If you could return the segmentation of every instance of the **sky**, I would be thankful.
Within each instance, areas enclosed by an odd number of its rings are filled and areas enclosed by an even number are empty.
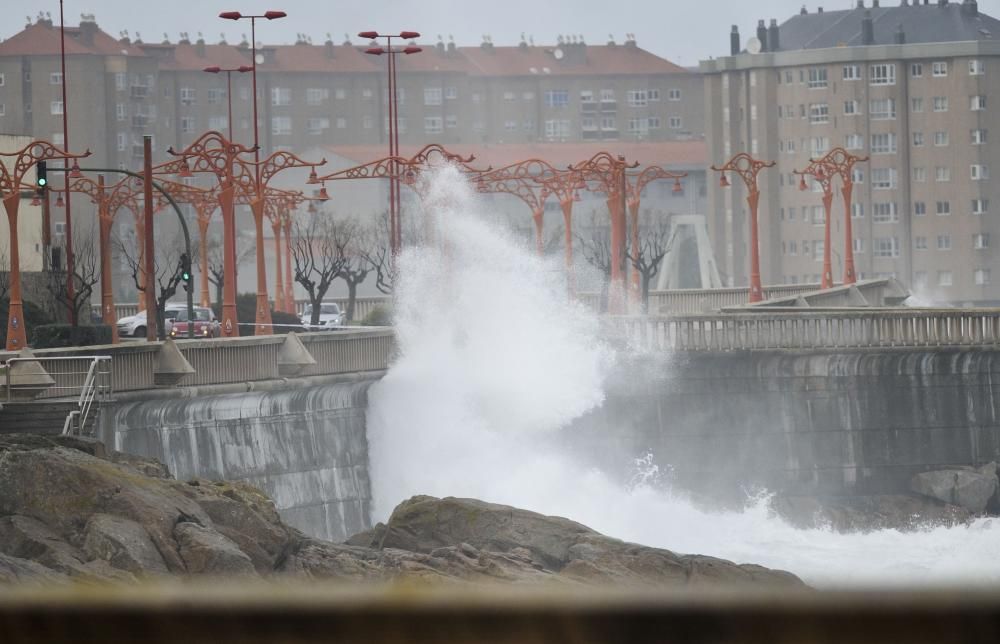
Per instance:
[[[219,11],[236,10],[246,14],[276,9],[288,12],[288,18],[258,25],[258,40],[270,44],[292,44],[298,33],[305,33],[318,45],[330,33],[339,45],[348,32],[356,43],[359,30],[393,31],[412,30],[422,33],[421,43],[434,44],[441,35],[446,41],[452,35],[459,46],[479,45],[484,34],[490,35],[495,45],[517,45],[523,32],[538,44],[554,44],[558,35],[582,35],[588,44],[604,44],[611,36],[620,44],[628,33],[634,33],[640,47],[687,67],[711,57],[728,54],[730,25],[737,24],[744,41],[754,33],[758,19],[783,21],[799,11],[803,0],[469,0],[175,0],[161,3],[150,0],[64,0],[66,25],[77,25],[81,13],[94,13],[99,26],[113,36],[126,29],[133,38],[138,31],[144,41],[161,42],[165,31],[173,43],[186,30],[194,40],[200,30],[208,42],[217,42],[224,31],[229,43],[239,42],[241,34],[249,31],[249,23],[235,23],[217,18]],[[48,10],[58,24],[59,0],[3,0],[5,20],[0,25],[0,38],[6,38],[23,28],[23,18]],[[810,12],[821,6],[828,10],[852,8],[857,0],[809,0],[806,4]],[[1000,17],[1000,0],[980,0],[980,11]],[[899,0],[883,0],[883,4],[898,4]]]

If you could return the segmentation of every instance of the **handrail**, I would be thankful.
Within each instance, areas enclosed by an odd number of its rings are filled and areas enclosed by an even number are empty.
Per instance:
[[[71,428],[73,419],[79,417],[78,428],[82,429],[86,427],[92,405],[99,391],[103,391],[103,387],[96,384],[98,372],[98,366],[105,363],[110,365],[111,358],[107,356],[95,356],[90,365],[78,402],[79,409],[71,411],[67,416],[63,429],[63,434],[68,434]]]

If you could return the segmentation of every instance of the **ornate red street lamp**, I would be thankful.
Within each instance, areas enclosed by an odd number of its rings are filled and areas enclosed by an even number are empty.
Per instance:
[[[89,156],[89,151],[82,154],[70,154],[45,141],[35,141],[17,152],[6,154],[0,152],[0,195],[7,213],[9,227],[10,253],[10,287],[6,349],[10,351],[19,351],[27,346],[27,338],[24,321],[19,252],[18,223],[18,213],[23,191],[33,191],[35,187],[24,182],[25,175],[35,166],[38,161],[54,159],[76,159]],[[2,157],[14,157],[10,168],[2,161]],[[79,169],[75,162],[70,177],[79,176]]]
[[[544,186],[526,178],[520,177],[505,178],[492,176],[488,171],[476,179],[476,190],[481,193],[504,193],[512,195],[520,199],[531,209],[535,230],[536,251],[540,258],[544,254],[543,231],[543,220],[545,203],[549,195],[548,189]]]
[[[200,266],[199,285],[199,305],[205,307],[211,306],[208,276],[208,229],[210,225],[212,216],[219,205],[218,188],[204,189],[177,182],[160,180],[159,184],[176,202],[190,204],[195,210],[199,233],[199,262]]]
[[[388,122],[389,158],[400,157],[398,135],[398,110],[396,76],[396,56],[400,54],[409,55],[421,52],[423,48],[412,45],[401,48],[392,46],[392,38],[410,40],[420,37],[420,33],[413,31],[403,31],[398,34],[381,34],[375,31],[359,32],[359,37],[374,40],[381,38],[386,38],[386,47],[374,45],[365,50],[366,54],[382,56],[383,54],[388,56]],[[397,255],[401,246],[400,204],[399,171],[394,171],[389,178],[390,247],[393,258]]]
[[[869,157],[864,157],[853,155],[840,146],[833,149],[819,161],[824,164],[826,176],[839,175],[842,181],[842,188],[841,188],[845,211],[845,247],[844,284],[852,284],[856,282],[853,244],[852,221],[853,168],[856,163],[868,161]]]
[[[823,265],[821,283],[821,289],[828,289],[833,286],[831,252],[831,209],[833,196],[832,191],[832,177],[824,164],[820,161],[811,161],[803,171],[793,170],[795,174],[800,175],[799,190],[804,191],[810,189],[805,180],[806,175],[810,176],[821,186],[823,193],[822,201],[824,210],[824,244]]]
[[[759,258],[758,217],[759,189],[757,179],[759,173],[763,168],[775,166],[776,162],[766,162],[758,160],[745,153],[740,153],[734,156],[721,167],[711,166],[711,169],[720,172],[720,187],[727,188],[730,184],[725,173],[734,172],[743,180],[748,192],[747,201],[750,211],[750,290],[749,299],[750,303],[762,301],[763,297],[761,282]]]
[[[203,71],[210,73],[216,74],[224,72],[227,78],[228,130],[228,134],[229,140],[233,140],[232,94],[232,89],[231,76],[233,72],[241,73],[252,72],[255,67],[243,65],[236,68],[223,68],[216,66],[205,67]]]

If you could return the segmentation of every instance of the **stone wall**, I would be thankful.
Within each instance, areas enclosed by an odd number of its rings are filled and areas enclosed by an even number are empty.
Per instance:
[[[955,465],[979,465],[1000,458],[1000,351],[942,349],[936,350],[897,350],[827,353],[766,352],[675,355],[664,362],[641,358],[623,366],[611,383],[605,405],[567,428],[566,445],[625,478],[631,475],[635,458],[652,452],[654,460],[681,487],[713,495],[740,495],[746,490],[765,488],[778,494],[843,495],[904,492],[913,473]]]
[[[166,464],[174,478],[185,480],[196,477],[246,481],[264,490],[274,501],[284,521],[312,536],[338,542],[369,527],[370,488],[365,420],[368,388],[375,379],[361,379],[336,383],[274,391],[120,402],[102,410],[99,433],[103,442],[117,450],[156,458]]]

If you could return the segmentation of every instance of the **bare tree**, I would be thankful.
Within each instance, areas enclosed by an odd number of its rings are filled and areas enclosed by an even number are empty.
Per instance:
[[[142,297],[145,293],[145,288],[151,286],[155,289],[156,316],[158,336],[161,341],[165,339],[165,305],[177,292],[179,285],[183,282],[180,258],[182,253],[179,243],[171,243],[158,247],[154,257],[154,275],[147,277],[145,286],[140,278],[144,271],[137,250],[124,242],[118,237],[115,241],[121,255],[125,259],[137,290]]]
[[[208,266],[203,269],[207,271],[208,280],[215,288],[215,300],[218,306],[222,307],[224,285],[225,281],[223,244],[218,240],[208,241]],[[241,264],[253,254],[255,249],[252,243],[243,238],[237,238],[236,243],[237,256],[236,261],[237,265]],[[200,253],[196,253],[195,261],[200,261]]]
[[[318,326],[322,301],[333,282],[340,275],[345,263],[343,232],[337,225],[332,216],[324,213],[313,216],[306,224],[296,221],[291,246],[294,263],[294,280],[303,286],[307,293],[311,304],[311,318],[308,325]]]
[[[670,247],[670,227],[667,218],[661,216],[657,217],[650,215],[641,219],[639,223],[639,243],[638,248],[632,248],[629,244],[626,249],[626,255],[632,266],[641,275],[642,308],[644,312],[648,311],[649,290],[653,278],[657,275],[663,259]]]
[[[97,245],[95,232],[91,229],[89,234],[74,235],[73,272],[69,275],[65,261],[58,267],[51,267],[47,274],[45,285],[54,302],[63,307],[74,326],[78,326],[82,312],[86,310],[88,320],[90,300],[95,286],[100,280],[100,255]],[[71,279],[73,284],[72,294],[66,286]]]
[[[342,244],[338,244],[343,254],[343,265],[338,275],[346,284],[348,289],[348,301],[345,316],[347,321],[353,321],[357,295],[357,287],[364,282],[372,271],[377,269],[376,265],[369,260],[366,250],[376,243],[375,238],[377,234],[373,229],[364,229],[356,219],[347,219],[338,223],[342,228],[341,238]]]
[[[395,280],[394,267],[390,242],[388,213],[386,211],[376,218],[376,222],[366,237],[366,241],[360,252],[363,257],[368,263],[371,271],[375,272],[376,282],[375,286],[382,293],[387,295],[392,293]]]

